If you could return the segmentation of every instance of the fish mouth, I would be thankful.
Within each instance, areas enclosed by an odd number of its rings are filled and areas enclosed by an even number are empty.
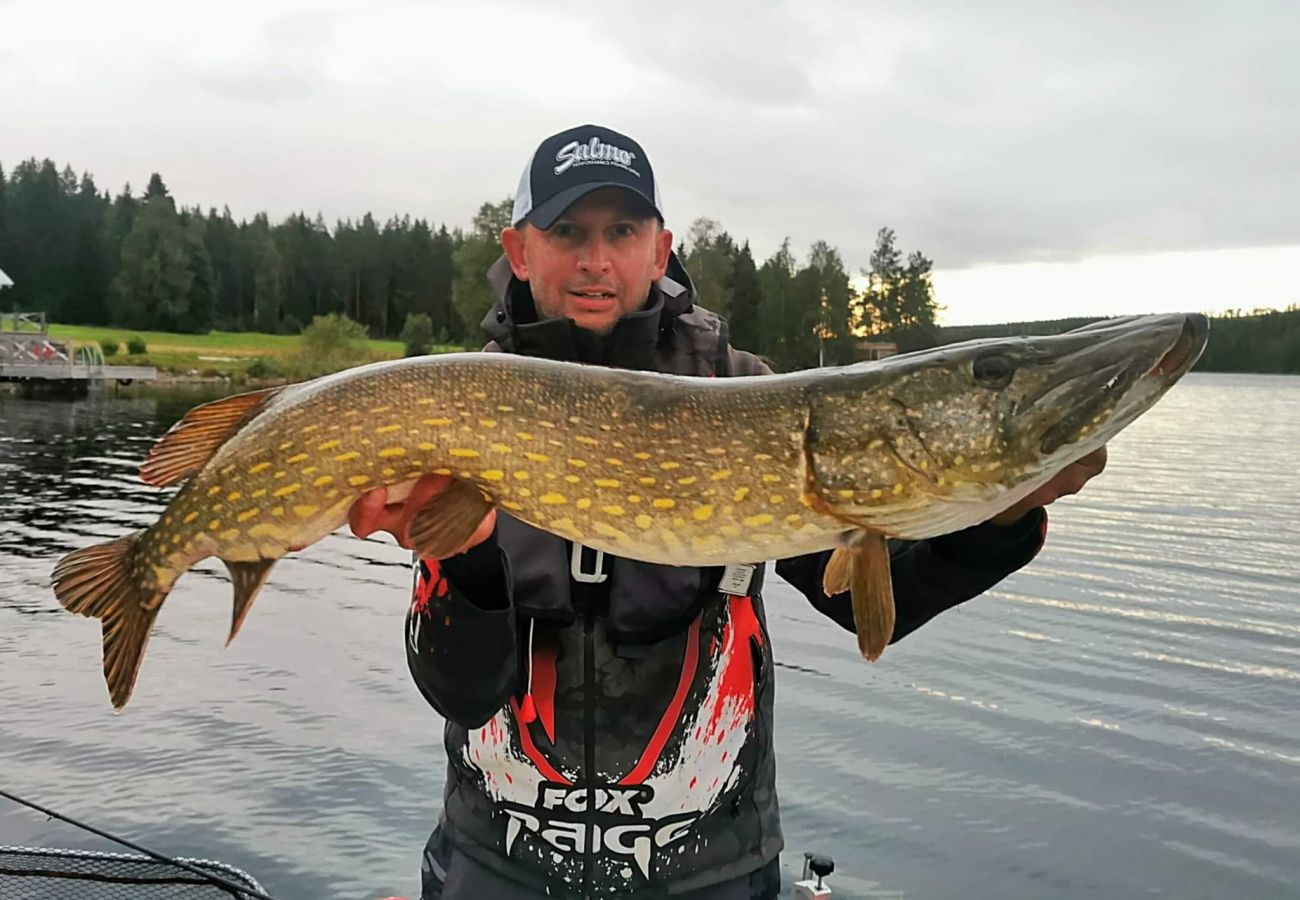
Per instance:
[[[1079,338],[1100,337],[1101,341],[1071,352],[1073,377],[1066,376],[1031,401],[1032,406],[1042,409],[1061,404],[1066,410],[1042,433],[1039,450],[1045,457],[1070,444],[1099,445],[1151,406],[1198,361],[1206,345],[1209,328],[1207,317],[1197,314],[1155,316],[1100,323],[1069,333]]]

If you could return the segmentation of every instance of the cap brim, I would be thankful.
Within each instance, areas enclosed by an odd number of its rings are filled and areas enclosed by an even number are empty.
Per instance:
[[[542,230],[547,230],[560,218],[567,209],[584,196],[595,191],[608,188],[619,188],[643,201],[650,212],[662,220],[662,214],[655,205],[654,200],[641,191],[623,182],[593,182],[576,185],[558,193],[523,217],[525,221]]]

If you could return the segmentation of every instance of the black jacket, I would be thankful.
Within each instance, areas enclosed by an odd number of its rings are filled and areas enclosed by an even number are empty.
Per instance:
[[[732,594],[718,590],[725,571],[655,565],[585,552],[499,512],[493,538],[457,558],[419,562],[407,644],[410,671],[424,696],[447,721],[444,740],[451,760],[439,839],[503,878],[560,896],[669,895],[734,880],[773,865],[783,845],[778,816],[772,741],[773,666],[764,611],[761,564]],[[563,320],[537,321],[527,287],[511,277],[503,259],[490,273],[499,298],[483,323],[494,350],[698,376],[768,373],[759,358],[729,346],[723,321],[695,304],[691,282],[673,257],[668,277],[656,284],[644,309],[623,318],[604,339]],[[939,613],[985,591],[1030,560],[1040,548],[1046,519],[1038,512],[1010,529],[986,525],[928,541],[892,544],[897,641]],[[844,629],[854,628],[848,595],[826,598],[820,586],[828,552],[777,561],[775,570]]]

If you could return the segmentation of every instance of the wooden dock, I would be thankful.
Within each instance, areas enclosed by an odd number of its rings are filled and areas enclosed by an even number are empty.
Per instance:
[[[81,396],[88,394],[90,389],[111,381],[120,384],[155,380],[158,370],[149,366],[107,366],[100,348],[92,343],[76,347],[69,342],[50,338],[45,313],[0,313],[0,383],[15,383],[28,392],[46,391]]]

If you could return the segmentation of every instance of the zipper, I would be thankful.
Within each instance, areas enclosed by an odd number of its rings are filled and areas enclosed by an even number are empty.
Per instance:
[[[595,801],[596,754],[594,629],[595,615],[594,603],[589,595],[584,611],[584,771],[587,789],[586,817],[583,868],[583,882],[586,889],[591,890],[594,871]]]

